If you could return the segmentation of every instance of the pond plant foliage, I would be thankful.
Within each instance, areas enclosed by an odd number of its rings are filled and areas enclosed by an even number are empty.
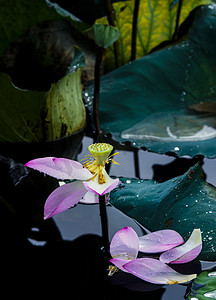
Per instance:
[[[98,204],[102,235],[102,247],[98,253],[103,257],[102,271],[103,287],[107,286],[108,268],[112,277],[124,274],[127,282],[135,280],[135,286],[143,286],[151,291],[159,289],[164,285],[187,284],[186,297],[190,300],[216,298],[215,270],[201,270],[200,261],[216,261],[216,188],[205,180],[202,164],[203,158],[216,159],[216,56],[215,52],[216,38],[216,4],[209,0],[166,0],[96,1],[84,0],[84,5],[65,2],[63,6],[48,0],[0,0],[0,99],[1,103],[0,120],[0,173],[4,185],[0,194],[0,204],[8,219],[19,225],[17,230],[24,233],[24,239],[29,241],[28,234],[33,228],[35,232],[47,225],[44,235],[49,237],[50,232],[55,232],[55,242],[61,240],[54,220],[79,204]],[[174,177],[168,174],[169,179],[159,182],[152,179],[131,178],[131,173],[126,177],[113,177],[109,175],[110,165],[120,165],[114,159],[117,150],[133,151],[137,166],[139,165],[137,153],[141,150],[178,157],[189,156],[194,162],[190,168]],[[135,221],[145,234],[140,236],[127,224],[110,238],[108,230],[107,213],[108,205],[127,216],[126,220]],[[88,148],[90,153],[77,162],[84,134],[94,141]],[[17,195],[23,197],[22,210],[16,202]],[[53,144],[52,150],[43,152],[39,149]],[[31,208],[26,203],[32,199],[34,203]],[[24,156],[15,155],[17,148]],[[27,221],[19,222],[27,214]],[[86,13],[86,7],[93,13]],[[68,142],[73,150],[68,150]],[[56,156],[57,149],[62,149]]]

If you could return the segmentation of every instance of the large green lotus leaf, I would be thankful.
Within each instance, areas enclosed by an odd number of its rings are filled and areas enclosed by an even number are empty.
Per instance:
[[[199,7],[196,12],[194,20],[187,39],[181,43],[153,53],[134,61],[111,72],[102,77],[100,97],[100,114],[101,128],[104,133],[111,133],[114,140],[118,142],[130,141],[134,147],[146,148],[150,151],[161,153],[174,152],[179,156],[184,155],[194,156],[200,154],[213,159],[216,155],[216,130],[215,113],[203,113],[191,108],[198,103],[215,103],[216,95],[216,54],[215,50],[216,44],[216,5]],[[91,98],[93,94],[93,84],[85,93],[85,98],[91,109]]]
[[[198,277],[194,280],[190,289],[191,289],[190,293],[187,298],[189,300],[202,300],[215,299],[216,297],[216,271],[214,270],[207,270],[209,271],[205,271],[198,275]]]
[[[111,204],[130,217],[134,219],[151,231],[169,228],[175,230],[181,234],[186,241],[194,228],[200,228],[202,233],[203,247],[202,251],[199,257],[204,260],[216,260],[216,191],[215,187],[205,182],[203,178],[201,167],[197,164],[183,175],[172,179],[162,183],[158,183],[152,180],[141,180],[121,178],[122,186],[111,193]]]
[[[148,0],[146,1],[140,1],[139,8],[137,35],[136,54],[137,58],[141,57],[149,52],[161,43],[165,41],[171,40],[175,30],[178,5],[178,1],[164,0]],[[115,17],[116,27],[121,31],[121,36],[118,45],[119,49],[118,58],[119,64],[122,65],[129,62],[131,53],[132,26],[133,20],[134,0],[129,1],[125,1],[113,3],[113,7],[115,11]],[[184,0],[182,6],[179,24],[182,23],[193,9],[200,5],[210,4],[213,1],[207,0]],[[112,46],[108,50],[106,57],[106,66],[109,70],[114,68],[114,50]],[[108,23],[107,18],[103,18],[96,21],[102,23]]]
[[[89,27],[89,26],[83,23],[71,14],[60,7],[56,4],[54,4],[47,0],[6,0],[0,0],[0,16],[1,20],[0,27],[0,56],[3,54],[10,44],[22,35],[30,26],[46,21],[50,21],[67,20],[73,24],[77,28],[81,31]]]
[[[82,70],[80,67],[78,70],[64,77],[56,83],[52,84],[52,86],[47,98],[46,105],[46,128],[47,140],[54,140],[73,133],[76,131],[80,130],[84,127],[86,120],[86,113],[84,105],[82,98],[82,93],[81,74]]]
[[[42,92],[37,92],[21,90],[12,85],[10,78],[8,75],[0,73],[0,103],[1,107],[0,112],[0,142],[37,142],[43,140],[43,126],[41,117],[41,113],[44,109],[46,93]]]

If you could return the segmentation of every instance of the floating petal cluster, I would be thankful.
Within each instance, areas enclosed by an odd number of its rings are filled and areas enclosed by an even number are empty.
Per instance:
[[[61,180],[68,180],[73,181],[57,188],[51,193],[46,201],[44,209],[44,219],[45,219],[62,212],[72,207],[79,202],[88,203],[99,203],[98,195],[103,195],[112,191],[119,184],[119,179],[111,179],[105,169],[105,163],[109,163],[110,160],[114,162],[110,155],[111,151],[113,150],[113,146],[105,143],[96,143],[88,147],[91,154],[86,158],[84,163],[82,164],[76,161],[64,158],[48,157],[33,159],[24,165],[28,167],[39,171]]]
[[[131,227],[124,227],[115,234],[110,245],[110,251],[112,258],[110,261],[118,268],[123,271],[130,273],[146,281],[156,284],[173,284],[189,282],[197,276],[196,274],[186,275],[177,272],[166,264],[183,263],[191,261],[197,257],[201,251],[202,245],[201,233],[200,229],[194,229],[194,230],[188,240],[185,243],[183,239],[176,231],[167,229],[154,232],[141,237],[139,237]],[[146,257],[141,258],[137,258],[139,252],[146,253],[159,253],[163,252],[158,259]]]

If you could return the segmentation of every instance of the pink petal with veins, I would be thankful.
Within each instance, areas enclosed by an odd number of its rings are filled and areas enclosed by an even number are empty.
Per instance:
[[[200,229],[194,229],[191,235],[187,241],[182,245],[162,253],[159,259],[165,263],[177,264],[182,263],[186,263],[195,259],[200,253],[202,249],[202,242],[201,233]]]
[[[58,179],[66,180],[67,179],[71,180],[75,179],[80,180],[88,180],[92,178],[92,174],[85,168],[84,169],[83,165],[76,161],[64,158],[46,157],[42,158],[39,158],[32,160],[24,165],[28,167],[39,171],[49,175]]]
[[[176,284],[188,282],[195,278],[197,276],[196,274],[186,275],[177,272],[163,262],[156,259],[150,258],[140,258],[131,261],[122,266],[128,271],[128,272],[148,282],[150,282],[156,284]]]
[[[115,234],[112,239],[110,246],[110,253],[113,258],[123,259],[130,260],[134,259],[137,257],[139,249],[139,240],[137,235],[135,231],[130,227],[124,227]]]
[[[110,259],[110,262],[116,266],[118,268],[124,272],[128,273],[128,271],[125,271],[127,270],[123,268],[123,264],[124,265],[130,261],[130,260],[123,259],[117,258],[112,258],[114,259]]]
[[[153,232],[149,234],[139,237],[139,251],[146,253],[157,253],[165,251],[184,243],[184,241],[180,234],[173,230],[165,229],[166,230],[161,230]]]
[[[85,187],[81,181],[76,181],[71,183],[65,184],[61,186],[56,189],[51,193],[46,201],[44,209],[44,219],[46,219],[64,211],[72,207],[79,202],[81,198],[85,195],[86,191]]]

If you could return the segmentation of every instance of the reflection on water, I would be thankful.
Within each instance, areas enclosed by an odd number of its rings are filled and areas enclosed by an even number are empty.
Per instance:
[[[120,272],[112,277],[108,277],[108,267],[107,258],[101,249],[102,245],[99,211],[97,205],[90,206],[79,204],[75,207],[49,220],[43,221],[43,205],[50,192],[56,188],[56,180],[34,171],[27,172],[26,168],[21,164],[17,164],[11,160],[0,158],[0,179],[2,184],[0,192],[1,258],[6,263],[0,267],[3,275],[2,284],[3,288],[7,286],[7,295],[14,291],[16,295],[29,293],[40,296],[45,294],[50,297],[58,295],[63,299],[70,293],[71,297],[79,294],[79,299],[85,299],[91,296],[95,299],[128,299],[183,300],[187,286],[182,285],[168,286],[160,286],[145,283],[139,279]],[[125,216],[113,207],[107,206],[110,240],[116,231],[125,226],[130,226],[134,228],[140,237],[143,233],[143,229],[136,224],[133,220]],[[167,156],[150,153],[142,151],[140,155],[140,166],[142,170],[150,169],[155,162],[163,164],[167,163]],[[121,150],[119,156],[120,166],[111,166],[111,174],[133,177],[131,164],[123,162],[132,161],[130,153],[124,152],[124,158],[121,162]],[[87,147],[92,141],[84,139],[83,150],[78,157],[85,157]],[[148,167],[146,167],[146,160],[148,160]],[[211,160],[212,167],[215,160]],[[209,167],[205,172],[209,174]]]
[[[208,292],[204,294],[205,297],[213,299],[216,299],[216,290],[213,291],[209,292]]]
[[[216,277],[216,272],[211,272],[207,275],[210,277]]]
[[[210,139],[216,137],[216,130],[215,115],[206,113],[206,114],[201,113],[189,114],[184,111],[174,111],[172,112],[168,112],[154,113],[137,124],[122,132],[121,138],[126,139],[144,140],[167,141],[167,142],[172,141],[200,141]]]

